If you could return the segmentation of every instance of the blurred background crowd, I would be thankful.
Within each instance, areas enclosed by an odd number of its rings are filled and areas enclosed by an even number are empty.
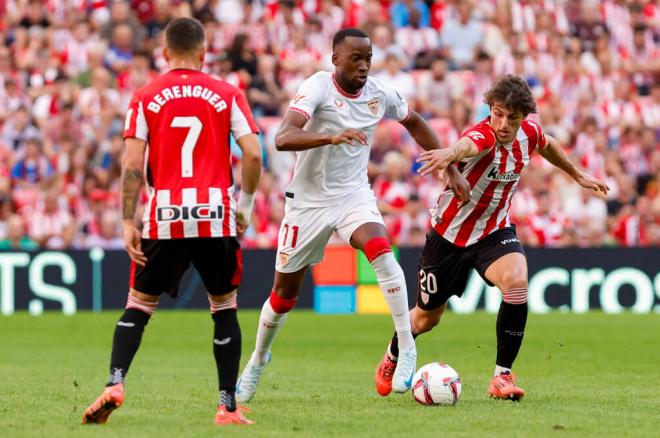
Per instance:
[[[547,131],[560,140],[574,161],[593,174],[607,180],[612,190],[607,199],[582,189],[536,155],[524,175],[510,211],[522,242],[529,246],[660,246],[660,1],[620,0],[484,0],[480,1],[364,0],[0,0],[0,248],[122,248],[118,194],[124,116],[132,92],[168,68],[161,54],[164,26],[173,18],[189,15],[199,19],[206,27],[208,50],[204,70],[244,90],[260,125],[266,170],[259,185],[254,222],[243,243],[249,247],[276,247],[279,224],[284,212],[283,191],[291,176],[294,155],[275,151],[274,138],[280,119],[301,81],[318,70],[331,70],[330,49],[332,34],[344,27],[360,27],[370,35],[373,45],[372,74],[393,85],[430,123],[446,146],[457,140],[464,129],[489,114],[481,96],[498,76],[510,72],[525,77],[537,97],[539,112],[535,117]],[[436,178],[417,176],[415,159],[420,150],[398,123],[385,119],[375,132],[369,172],[394,245],[422,245],[431,218],[428,212],[444,185]],[[234,166],[240,166],[240,150],[235,148]]]

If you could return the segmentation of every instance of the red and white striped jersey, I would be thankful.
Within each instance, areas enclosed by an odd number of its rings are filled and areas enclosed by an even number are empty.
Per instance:
[[[258,131],[245,97],[237,88],[199,71],[186,69],[174,69],[154,80],[135,92],[126,116],[124,138],[138,138],[148,142],[146,168],[148,199],[143,217],[143,239],[171,239],[201,237],[236,236],[235,203],[233,196],[233,177],[231,168],[230,133],[236,139]]]
[[[447,190],[441,194],[433,214],[434,229],[443,237],[458,246],[465,247],[475,243],[497,230],[510,225],[508,213],[511,203],[511,198],[522,171],[529,162],[531,155],[536,148],[543,149],[546,145],[546,140],[540,125],[530,120],[524,120],[521,125],[513,142],[509,144],[499,144],[493,130],[486,119],[464,132],[463,137],[468,137],[478,146],[479,154],[459,164],[459,168],[472,187],[472,197],[469,203],[459,207],[459,199],[454,196],[451,190]]]

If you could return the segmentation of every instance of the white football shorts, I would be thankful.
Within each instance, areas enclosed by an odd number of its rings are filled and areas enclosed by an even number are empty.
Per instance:
[[[348,244],[354,231],[363,224],[372,222],[384,225],[382,217],[377,207],[376,198],[371,190],[356,193],[347,198],[339,204],[331,206],[315,207],[296,207],[288,198],[285,207],[285,214],[280,227],[278,239],[278,246],[275,269],[283,273],[290,273],[298,271],[304,267],[322,261],[325,248],[333,232],[337,232],[340,238]]]

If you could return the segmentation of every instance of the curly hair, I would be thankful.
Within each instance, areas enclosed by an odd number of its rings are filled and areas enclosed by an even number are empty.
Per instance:
[[[511,111],[523,113],[523,117],[531,113],[537,113],[536,103],[531,90],[528,85],[521,77],[511,74],[507,74],[496,81],[492,86],[484,95],[484,102],[491,107],[497,102],[502,104]]]

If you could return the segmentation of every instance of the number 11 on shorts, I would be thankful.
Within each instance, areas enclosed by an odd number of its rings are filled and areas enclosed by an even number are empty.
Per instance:
[[[292,226],[291,227],[292,234],[291,243],[291,247],[292,249],[296,247],[297,240],[299,227],[294,225]],[[285,232],[283,242],[283,246],[286,246],[289,233],[289,224],[284,224]]]

